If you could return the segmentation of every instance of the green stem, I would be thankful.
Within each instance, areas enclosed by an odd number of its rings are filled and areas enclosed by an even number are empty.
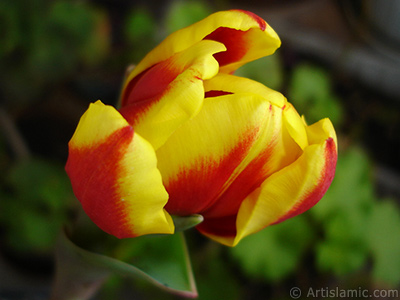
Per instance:
[[[57,243],[55,259],[56,263],[56,271],[50,300],[87,300],[95,294],[111,273],[99,267],[89,261],[78,252],[72,249],[63,233],[60,237]]]

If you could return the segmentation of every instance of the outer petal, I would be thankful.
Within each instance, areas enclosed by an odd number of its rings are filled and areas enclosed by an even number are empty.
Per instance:
[[[151,68],[130,82],[123,92],[121,113],[135,129],[141,135],[152,144],[155,149],[162,145],[174,131],[186,121],[197,113],[201,107],[204,97],[203,81],[216,75],[218,71],[218,64],[213,55],[218,52],[226,49],[222,44],[214,41],[201,41],[187,49],[172,56]]]
[[[152,66],[167,59],[174,54],[184,50],[204,39],[209,39],[222,42],[228,49],[225,55],[219,55],[218,59],[223,67],[223,72],[230,73],[245,63],[273,53],[280,45],[279,38],[272,28],[261,18],[250,12],[239,10],[232,10],[214,13],[206,18],[190,26],[173,33],[166,38],[161,44],[154,49],[144,58],[127,78],[127,83],[133,78]]]
[[[133,131],[132,127],[128,123],[113,107],[105,105],[98,101],[92,104],[82,117],[74,134],[69,144],[69,156],[66,166],[66,170],[70,178],[74,192],[89,217],[103,230],[119,238],[133,237],[145,234],[158,233],[173,233],[174,227],[171,218],[163,208],[169,198],[163,186],[160,174],[156,167],[156,158],[154,150],[149,143]]]
[[[312,144],[310,147],[317,145],[322,145],[324,152],[319,158],[325,162],[319,178],[317,188],[313,190],[310,194],[307,194],[305,198],[298,199],[290,210],[280,217],[275,223],[279,223],[287,219],[302,213],[314,206],[323,196],[329,187],[334,177],[337,159],[337,138],[332,124],[330,120],[326,118],[306,128],[308,137]]]
[[[286,219],[297,215],[307,210],[317,203],[325,193],[333,179],[337,158],[336,137],[332,136],[333,128],[329,120],[325,119],[311,126],[308,131],[314,135],[313,141],[318,143],[306,147],[301,157],[292,164],[270,176],[262,185],[245,199],[240,208],[236,221],[236,233],[228,235],[216,234],[212,226],[206,226],[206,224],[199,228],[204,234],[224,244],[232,246],[236,245],[243,237],[256,232],[272,224],[278,223]],[[314,133],[319,132],[319,139]]]
[[[219,216],[220,217],[236,214],[242,201],[249,193],[260,185],[268,175],[293,162],[297,157],[296,150],[286,156],[281,155],[285,147],[285,142],[282,137],[281,126],[282,109],[272,105],[262,97],[251,94],[233,94],[218,97],[206,98],[202,109],[196,117],[177,130],[171,137],[157,152],[159,163],[158,167],[161,173],[170,198],[166,208],[171,214],[184,215],[199,213],[206,218]],[[290,148],[297,147],[293,141]]]

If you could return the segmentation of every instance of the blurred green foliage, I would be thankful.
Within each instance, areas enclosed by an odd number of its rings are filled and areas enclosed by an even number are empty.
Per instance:
[[[314,238],[314,234],[313,229],[304,216],[299,216],[286,221],[279,225],[273,226],[256,234],[249,236],[239,243],[236,247],[232,248],[231,253],[233,257],[242,267],[245,272],[250,276],[257,278],[263,278],[270,282],[275,282],[287,277],[295,272],[299,265],[301,260]]]
[[[61,227],[67,219],[68,213],[75,204],[74,197],[70,188],[69,180],[65,173],[62,165],[43,160],[35,159],[31,159],[18,162],[12,166],[5,178],[5,182],[2,190],[0,190],[0,211],[3,212],[0,216],[0,224],[5,230],[4,239],[8,248],[21,254],[50,254]]]
[[[192,1],[174,0],[169,7],[169,9],[166,14],[164,23],[165,23],[166,34],[169,34],[180,29],[190,25],[208,16],[213,12],[207,4],[203,1]]]
[[[288,99],[293,103],[300,114],[305,114],[307,120],[310,124],[326,117],[330,118],[334,126],[339,126],[343,118],[343,109],[338,98],[333,91],[333,87],[332,80],[328,72],[328,71],[314,65],[302,63],[297,65],[293,71],[288,89]]]
[[[338,174],[335,178],[330,188],[324,197],[322,201],[311,210],[312,215],[321,223],[324,229],[324,239],[317,244],[316,252],[317,266],[323,271],[331,271],[336,275],[344,275],[357,270],[366,262],[368,251],[365,240],[367,233],[365,229],[376,195],[374,194],[371,176],[371,166],[366,155],[360,149],[350,149],[339,156],[336,174]]]
[[[390,200],[386,200],[375,204],[374,210],[372,212],[367,224],[367,243],[372,255],[373,263],[373,267],[372,274],[375,281],[389,284],[392,286],[398,286],[400,282],[400,239],[398,238],[400,235],[400,212],[397,204]]]
[[[373,186],[371,163],[366,155],[359,149],[349,149],[339,157],[336,178],[322,201],[311,212],[322,224],[325,229],[325,237],[317,246],[317,264],[322,271],[331,271],[337,275],[345,275],[361,269],[367,262],[368,257],[373,259],[373,267],[372,272],[376,282],[385,282],[394,286],[400,283],[400,266],[398,256],[400,252],[400,242],[395,237],[400,233],[400,211],[397,205],[391,200],[382,200],[377,196]]]
[[[87,64],[92,65],[102,60],[108,52],[109,46],[108,20],[106,15],[102,12],[81,1],[70,1],[22,0],[18,1],[4,0],[0,4],[0,19],[2,43],[0,45],[0,87],[5,95],[5,100],[8,105],[20,105],[25,102],[34,100],[49,85],[73,75],[81,64]]]
[[[126,19],[125,24],[125,38],[130,48],[135,49],[135,51],[131,51],[130,56],[131,61],[135,63],[139,62],[156,44],[156,38],[157,28],[155,20],[149,10],[143,7],[139,7],[134,9],[130,11]]]
[[[277,90],[281,90],[283,86],[284,76],[284,72],[282,62],[279,53],[274,53],[274,54],[248,63],[239,68],[235,73],[235,75],[249,78],[259,82],[273,89]]]
[[[52,95],[52,91],[57,85],[61,86],[83,67],[93,67],[103,61],[110,50],[110,26],[107,13],[85,2],[60,0],[55,1],[41,0],[5,0],[0,2],[0,70],[0,98],[2,110],[20,113],[8,116],[8,123],[14,122],[13,126],[17,129],[18,116],[22,117],[35,109],[35,104]],[[45,158],[38,159],[41,153],[32,153],[32,157],[22,161],[10,151],[15,150],[7,146],[1,149],[1,177],[0,227],[5,248],[20,254],[51,254],[55,240],[61,227],[65,223],[72,206],[76,205],[68,180],[63,167],[64,161],[55,163]],[[48,142],[59,142],[56,136],[47,137]],[[30,145],[24,145],[28,150]],[[17,130],[10,134],[17,134]],[[59,100],[52,98],[53,102]],[[13,139],[8,133],[8,138]],[[23,139],[23,134],[18,139]]]
[[[20,36],[20,29],[16,21],[18,18],[18,11],[14,1],[0,1],[0,11],[1,39],[2,43],[0,43],[0,57],[1,57],[12,51],[16,47],[19,42]]]
[[[242,299],[245,291],[241,285],[239,280],[232,265],[228,262],[221,259],[222,252],[215,248],[214,251],[209,251],[207,256],[197,262],[193,263],[197,266],[194,269],[195,275],[197,282],[199,295],[200,295],[199,299],[215,300],[226,299],[235,300]]]

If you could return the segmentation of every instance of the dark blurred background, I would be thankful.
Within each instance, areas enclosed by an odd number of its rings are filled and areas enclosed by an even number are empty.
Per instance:
[[[247,9],[263,17],[282,38],[282,47],[273,55],[242,67],[236,74],[252,78],[284,93],[309,123],[328,116],[336,127],[339,138],[339,159],[335,180],[323,200],[307,213],[246,238],[235,248],[224,247],[202,237],[193,230],[188,233],[188,241],[201,299],[290,299],[289,290],[295,286],[301,288],[304,294],[310,288],[369,289],[400,289],[400,2],[395,0],[287,0],[243,1],[235,0],[194,1],[52,0],[0,0],[0,299],[45,299],[51,285],[54,243],[62,225],[66,223],[77,208],[78,202],[73,195],[63,167],[67,158],[67,145],[81,116],[90,103],[99,99],[108,104],[116,104],[126,68],[140,59],[171,32],[200,20],[215,11],[236,8]],[[116,277],[107,282],[95,299],[176,299],[147,286],[139,285],[129,280]]]

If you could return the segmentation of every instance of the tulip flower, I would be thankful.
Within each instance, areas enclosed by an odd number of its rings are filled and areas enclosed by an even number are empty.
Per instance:
[[[135,237],[148,234],[172,234],[175,230],[172,216],[190,216],[196,214],[202,215],[205,220],[196,227],[201,233],[222,244],[233,246],[248,235],[302,213],[316,204],[327,190],[334,176],[337,156],[337,141],[335,131],[328,118],[309,126],[283,95],[257,82],[233,75],[234,71],[245,63],[273,53],[280,45],[279,37],[263,19],[247,11],[233,10],[216,13],[193,25],[173,33],[151,52],[128,74],[123,85],[119,110],[100,101],[93,103],[83,115],[69,144],[69,155],[66,167],[75,194],[87,214],[102,230],[119,238]]]

